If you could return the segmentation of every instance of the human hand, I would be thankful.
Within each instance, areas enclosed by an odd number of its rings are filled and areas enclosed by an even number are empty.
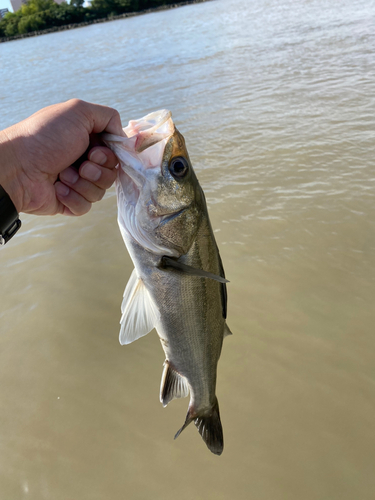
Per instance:
[[[118,112],[111,108],[73,99],[66,102],[44,108],[25,120],[0,132],[0,183],[11,198],[18,212],[22,212],[41,215],[54,215],[60,213],[66,215],[83,215],[89,211],[92,203],[101,199],[106,191],[113,183],[117,175],[115,167],[118,163],[117,158],[109,148],[95,144],[96,134],[104,131],[124,136]],[[78,170],[72,166],[88,149],[88,161],[83,161]]]

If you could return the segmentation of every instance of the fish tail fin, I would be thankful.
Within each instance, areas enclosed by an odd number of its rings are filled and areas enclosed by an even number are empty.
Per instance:
[[[217,455],[221,455],[224,446],[222,425],[221,423],[218,402],[217,398],[215,396],[215,401],[209,412],[195,418],[194,422],[202,438],[211,452]]]
[[[214,403],[210,409],[201,414],[191,414],[190,407],[184,424],[176,434],[175,439],[179,436],[182,431],[183,431],[193,420],[202,438],[211,452],[217,455],[221,455],[224,446],[223,433],[219,410],[218,401],[216,397]]]
[[[191,416],[189,411],[188,411],[185,422],[182,427],[178,430],[174,437],[175,440],[181,433],[194,419],[195,418]]]

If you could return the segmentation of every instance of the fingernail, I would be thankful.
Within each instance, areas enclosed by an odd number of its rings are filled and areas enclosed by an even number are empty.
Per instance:
[[[93,164],[91,163],[85,163],[81,168],[80,172],[81,176],[88,180],[92,181],[96,181],[100,178],[101,174],[101,170]]]
[[[61,196],[66,196],[68,195],[70,191],[69,187],[64,184],[60,182],[57,182],[55,185],[56,192]]]
[[[60,180],[61,179],[69,184],[73,184],[76,183],[79,178],[79,175],[74,169],[70,168],[61,172],[60,176]]]
[[[89,156],[89,160],[97,164],[102,166],[106,163],[107,159],[107,157],[103,151],[98,149],[99,150],[94,150]]]

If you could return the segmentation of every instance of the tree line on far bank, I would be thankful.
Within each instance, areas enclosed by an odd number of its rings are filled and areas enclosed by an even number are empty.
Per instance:
[[[28,0],[19,10],[14,13],[7,13],[4,18],[0,20],[0,37],[8,37],[65,25],[79,23],[104,18],[111,17],[125,13],[141,11],[145,9],[157,7],[169,4],[180,3],[185,0],[92,0],[90,7],[83,7],[84,0],[71,0],[69,4],[64,2],[59,5],[52,0]]]

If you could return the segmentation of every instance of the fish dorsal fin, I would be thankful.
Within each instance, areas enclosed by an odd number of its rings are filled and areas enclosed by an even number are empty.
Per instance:
[[[225,322],[224,327],[224,338],[226,338],[228,336],[232,335],[232,333],[227,324]]]
[[[180,398],[187,397],[189,393],[189,387],[186,378],[182,376],[176,371],[171,367],[171,366],[167,359],[164,364],[164,368],[162,376],[160,391],[160,400],[164,407],[172,400],[175,398]]]
[[[222,309],[222,314],[224,319],[226,319],[227,315],[227,292],[226,283],[222,283],[221,288]],[[215,241],[219,261],[220,273],[221,276],[225,278],[225,274],[219,250],[217,245]]]
[[[158,315],[158,310],[144,284],[142,280],[134,269],[125,289],[124,296],[121,308],[122,314],[120,322],[121,326],[119,338],[120,344],[129,344],[150,332],[155,326]]]

